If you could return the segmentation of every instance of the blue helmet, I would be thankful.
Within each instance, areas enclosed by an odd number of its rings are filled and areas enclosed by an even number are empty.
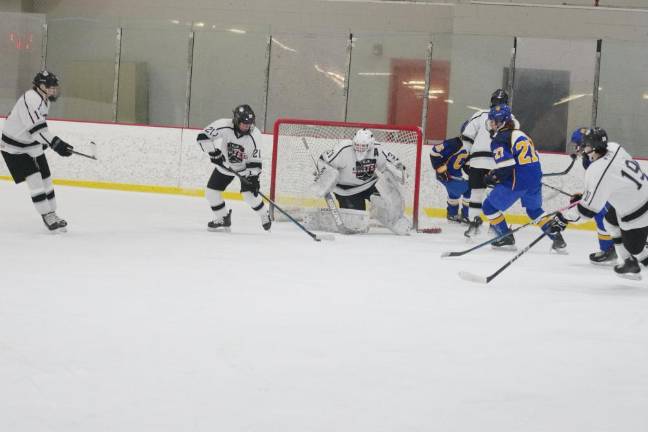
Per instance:
[[[512,119],[512,115],[511,110],[509,106],[505,104],[500,104],[493,106],[490,110],[488,115],[488,119],[495,122],[499,124],[508,122]]]
[[[574,130],[571,136],[570,142],[575,144],[577,148],[580,148],[583,144],[584,135],[585,135],[588,130],[588,128],[581,127]]]

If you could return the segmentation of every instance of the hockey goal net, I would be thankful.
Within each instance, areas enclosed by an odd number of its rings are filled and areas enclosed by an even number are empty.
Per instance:
[[[325,201],[310,194],[309,187],[313,181],[315,169],[313,158],[317,159],[322,153],[333,148],[341,140],[352,139],[358,129],[365,128],[371,129],[376,140],[384,149],[396,155],[405,165],[410,178],[404,186],[406,213],[411,218],[415,228],[419,227],[419,203],[422,145],[422,136],[420,128],[416,126],[400,126],[380,124],[357,123],[296,119],[278,119],[274,124],[272,165],[270,191],[270,196],[277,204],[297,218],[303,217],[305,212],[327,207]],[[305,139],[309,149],[304,144]],[[278,218],[278,212],[273,213]]]

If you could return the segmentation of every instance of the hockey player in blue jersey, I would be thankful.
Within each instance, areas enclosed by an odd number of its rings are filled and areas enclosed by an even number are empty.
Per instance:
[[[448,195],[447,204],[447,219],[452,222],[462,222],[469,223],[468,215],[469,207],[468,203],[470,196],[470,189],[468,181],[464,179],[462,173],[465,163],[468,158],[468,151],[464,148],[460,137],[445,140],[440,144],[433,146],[430,153],[430,160],[435,171],[437,180],[445,186]],[[459,210],[461,204],[461,212]]]
[[[599,246],[600,250],[589,255],[590,261],[597,264],[614,263],[617,258],[612,238],[606,230],[604,224],[604,220],[608,209],[606,205],[601,212],[597,213],[594,217],[597,227]],[[591,162],[588,156],[583,153],[584,146],[583,139],[585,134],[589,128],[578,128],[571,134],[571,143],[575,146],[576,154],[581,155],[583,167],[587,170]]]
[[[543,215],[541,185],[542,173],[540,161],[532,140],[522,131],[514,128],[511,116],[511,111],[508,105],[502,104],[492,107],[489,113],[489,121],[493,136],[491,147],[495,162],[495,168],[485,176],[486,183],[495,186],[484,202],[483,207],[483,212],[499,236],[511,230],[506,223],[503,212],[509,208],[519,199],[527,214],[533,220],[537,220]],[[553,240],[552,249],[559,252],[565,248],[566,244],[560,232],[566,226],[566,222],[560,213],[553,217],[544,217],[539,220],[538,225]],[[516,243],[512,234],[492,243],[494,247],[512,246]]]

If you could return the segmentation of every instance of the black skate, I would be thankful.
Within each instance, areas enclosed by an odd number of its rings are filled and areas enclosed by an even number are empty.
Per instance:
[[[556,233],[552,235],[552,245],[551,250],[554,252],[561,254],[567,254],[567,253],[566,249],[567,245],[564,239],[561,234],[562,233]]]
[[[494,249],[501,250],[516,250],[515,243],[515,239],[512,233],[510,235],[500,238],[492,242],[491,245]]]
[[[231,222],[231,215],[232,211],[230,210],[220,221],[216,220],[210,221],[208,224],[208,230],[215,232],[219,231],[230,232]]]
[[[448,222],[457,223],[461,223],[462,221],[462,220],[461,216],[457,215],[447,215],[447,218]]]
[[[640,267],[638,262],[635,257],[631,257],[626,259],[623,264],[618,264],[614,266],[614,270],[617,275],[621,277],[633,280],[641,280]]]
[[[594,264],[601,265],[607,265],[612,264],[616,262],[617,256],[615,249],[612,247],[606,251],[600,251],[592,253],[589,256],[590,261]]]
[[[45,225],[51,232],[66,232],[67,222],[57,216],[55,212],[50,212],[41,216]]]
[[[464,232],[464,236],[468,238],[471,238],[476,236],[480,233],[481,229],[480,228],[483,223],[482,219],[478,216],[476,216],[469,224],[469,225],[468,229]]]
[[[262,225],[262,226],[265,231],[269,231],[271,228],[272,222],[268,213],[266,213],[261,217]]]

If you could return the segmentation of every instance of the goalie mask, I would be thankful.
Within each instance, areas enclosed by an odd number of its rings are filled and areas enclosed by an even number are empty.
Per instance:
[[[367,129],[359,129],[356,133],[353,139],[353,143],[354,149],[358,154],[362,154],[366,153],[369,149],[375,142],[373,134],[371,130]]]

